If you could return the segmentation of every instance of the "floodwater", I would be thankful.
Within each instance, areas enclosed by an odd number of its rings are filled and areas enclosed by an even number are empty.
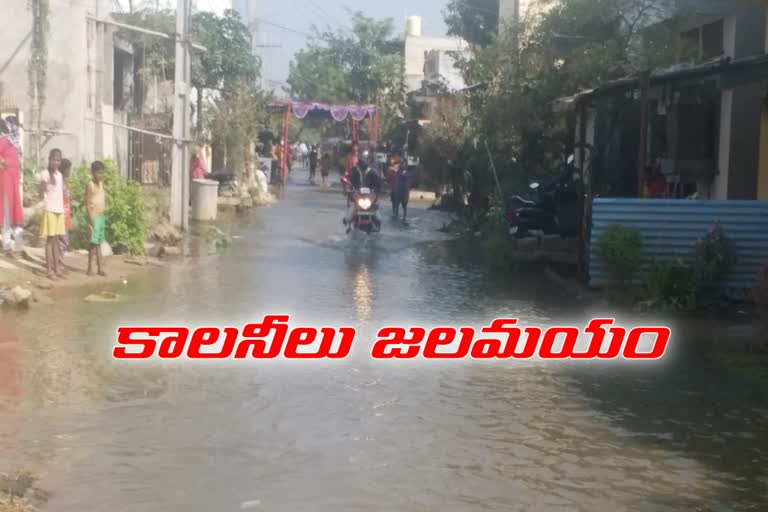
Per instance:
[[[711,368],[676,349],[664,364],[633,367],[464,362],[432,364],[371,361],[367,334],[387,324],[476,325],[508,314],[532,324],[552,323],[580,312],[570,295],[548,283],[535,268],[500,279],[453,255],[436,231],[444,219],[437,213],[416,208],[409,227],[388,223],[380,236],[363,245],[346,240],[341,222],[344,204],[340,193],[294,184],[283,202],[231,222],[236,244],[218,256],[188,266],[148,273],[119,288],[122,304],[91,304],[70,296],[21,316],[0,316],[0,470],[30,468],[50,495],[45,511],[179,512],[252,510],[273,512],[574,511],[768,511],[768,406],[763,396],[733,375]],[[152,366],[111,362],[109,356],[117,325],[186,323],[240,326],[270,313],[294,314],[293,324],[351,325],[361,329],[352,359],[331,363],[267,363]]]

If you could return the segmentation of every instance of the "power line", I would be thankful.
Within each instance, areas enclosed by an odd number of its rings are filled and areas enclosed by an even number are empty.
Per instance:
[[[309,4],[313,7],[328,21],[330,25],[334,25],[334,20],[325,8],[322,7],[313,0],[307,0]]]
[[[262,18],[253,18],[254,20],[279,29],[305,37],[310,38],[315,37],[307,33],[278,24]]]

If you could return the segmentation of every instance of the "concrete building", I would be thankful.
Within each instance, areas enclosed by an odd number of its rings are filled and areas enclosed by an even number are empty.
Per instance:
[[[455,83],[457,75],[449,71],[450,53],[467,51],[468,46],[466,42],[458,38],[450,37],[431,37],[422,35],[422,19],[417,16],[412,16],[407,19],[406,35],[404,51],[405,67],[405,77],[408,93],[421,90],[426,77],[426,64],[430,54],[433,67],[435,58],[438,63],[438,71],[447,73],[447,78]]]
[[[432,85],[436,86],[441,85],[445,86],[449,92],[456,92],[466,87],[466,83],[460,71],[456,67],[456,58],[448,52],[433,50],[427,54],[425,61],[425,72],[424,81],[428,86]]]
[[[95,157],[116,159],[127,167],[128,135],[126,130],[116,129],[112,124],[125,124],[127,119],[126,94],[132,75],[133,60],[131,46],[119,41],[110,26],[92,21],[89,16],[99,19],[108,18],[113,3],[109,0],[67,0],[52,3],[50,7],[50,29],[48,37],[46,98],[42,113],[41,157],[46,160],[48,151],[55,147],[62,149],[65,156],[74,162]],[[18,113],[26,129],[22,137],[27,157],[36,156],[29,154],[31,132],[35,127],[30,122],[32,107],[29,91],[28,66],[31,53],[30,38],[33,23],[27,0],[3,0],[5,16],[0,34],[0,79],[2,86],[0,109],[3,114]]]
[[[605,147],[594,180],[595,192],[609,196],[630,197],[638,195],[639,161],[649,165],[659,160],[668,183],[668,196],[683,198],[695,192],[702,199],[735,200],[768,200],[768,43],[768,7],[759,1],[705,0],[698,2],[691,1],[689,8],[670,8],[664,16],[645,27],[650,35],[661,23],[673,31],[679,41],[678,64],[670,68],[651,70],[647,87],[637,75],[609,82],[573,97],[580,113],[575,139]],[[646,116],[643,124],[643,89],[647,101]],[[612,116],[620,122],[613,124],[607,121]],[[591,160],[587,157],[584,161],[588,168]]]

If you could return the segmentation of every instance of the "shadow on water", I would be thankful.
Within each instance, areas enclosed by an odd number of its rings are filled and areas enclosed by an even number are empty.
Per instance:
[[[721,503],[768,503],[768,476],[765,470],[768,460],[768,403],[765,391],[732,374],[727,374],[694,354],[687,347],[672,355],[669,361],[653,368],[603,368],[593,367],[573,372],[573,385],[586,404],[607,419],[613,434],[649,451],[658,450],[675,455],[669,472],[684,471],[692,461],[710,470],[720,488],[718,496]],[[738,510],[762,510],[766,508],[739,508]]]
[[[625,441],[629,453],[641,455],[650,453],[665,467],[670,480],[701,484],[702,480],[693,476],[693,467],[701,467],[713,485],[710,497],[696,496],[694,492],[677,495],[660,493],[652,505],[639,506],[638,510],[660,511],[699,510],[764,510],[768,499],[768,435],[758,434],[768,432],[768,396],[765,390],[704,360],[686,340],[681,347],[672,347],[666,362],[653,366],[637,366],[571,365],[563,377],[571,396],[594,413],[607,428],[606,436]],[[482,257],[465,245],[458,251],[454,242],[429,244],[422,247],[422,257],[438,270],[474,273],[474,289],[483,290],[484,300],[500,305],[522,299],[535,308],[547,310],[553,320],[583,316],[586,311],[568,292],[547,281],[542,274],[542,268],[535,265],[521,265],[509,273],[501,275],[483,270]],[[708,499],[707,508],[700,507]]]
[[[476,300],[479,293],[485,302],[497,305],[500,313],[509,310],[505,306],[526,304],[534,309],[550,311],[553,316],[562,315],[571,316],[583,312],[583,305],[572,294],[548,280],[545,275],[545,266],[536,264],[520,264],[505,272],[490,271],[484,263],[484,256],[477,246],[468,245],[466,242],[453,240],[426,243],[419,246],[419,252],[423,260],[434,269],[434,276],[437,281],[447,273],[452,278],[461,277],[463,281],[471,280],[472,286],[462,290]]]

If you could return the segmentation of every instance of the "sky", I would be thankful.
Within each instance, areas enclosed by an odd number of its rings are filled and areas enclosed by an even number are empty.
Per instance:
[[[259,17],[282,28],[263,24],[260,38],[256,42],[261,45],[280,45],[280,48],[263,48],[262,77],[274,87],[280,88],[288,77],[289,63],[295,53],[306,45],[307,34],[311,33],[313,24],[323,28],[330,25],[347,22],[349,18],[347,10],[360,10],[370,17],[379,19],[392,18],[395,24],[396,29],[404,33],[407,16],[416,15],[422,17],[422,33],[428,36],[445,36],[446,28],[442,14],[450,0],[255,0],[257,7],[260,11]],[[232,0],[192,0],[199,10],[206,10],[221,13],[232,6]],[[174,8],[177,0],[134,0],[134,6],[156,6]],[[123,11],[127,10],[128,0],[113,0]]]
[[[323,27],[336,23],[344,23],[349,19],[345,9],[361,10],[371,17],[379,19],[390,18],[394,20],[396,28],[404,33],[406,16],[417,15],[422,17],[422,30],[424,34],[437,36],[444,35],[446,30],[442,13],[449,0],[266,0],[256,0],[261,12],[259,17],[286,28],[284,29],[264,25],[261,39],[257,44],[270,45],[281,45],[281,48],[265,48],[263,56],[262,76],[269,81],[284,83],[288,76],[289,62],[294,54],[305,45],[307,37],[301,33],[310,33],[313,24]],[[232,5],[232,0],[196,0],[198,9],[220,12]]]

